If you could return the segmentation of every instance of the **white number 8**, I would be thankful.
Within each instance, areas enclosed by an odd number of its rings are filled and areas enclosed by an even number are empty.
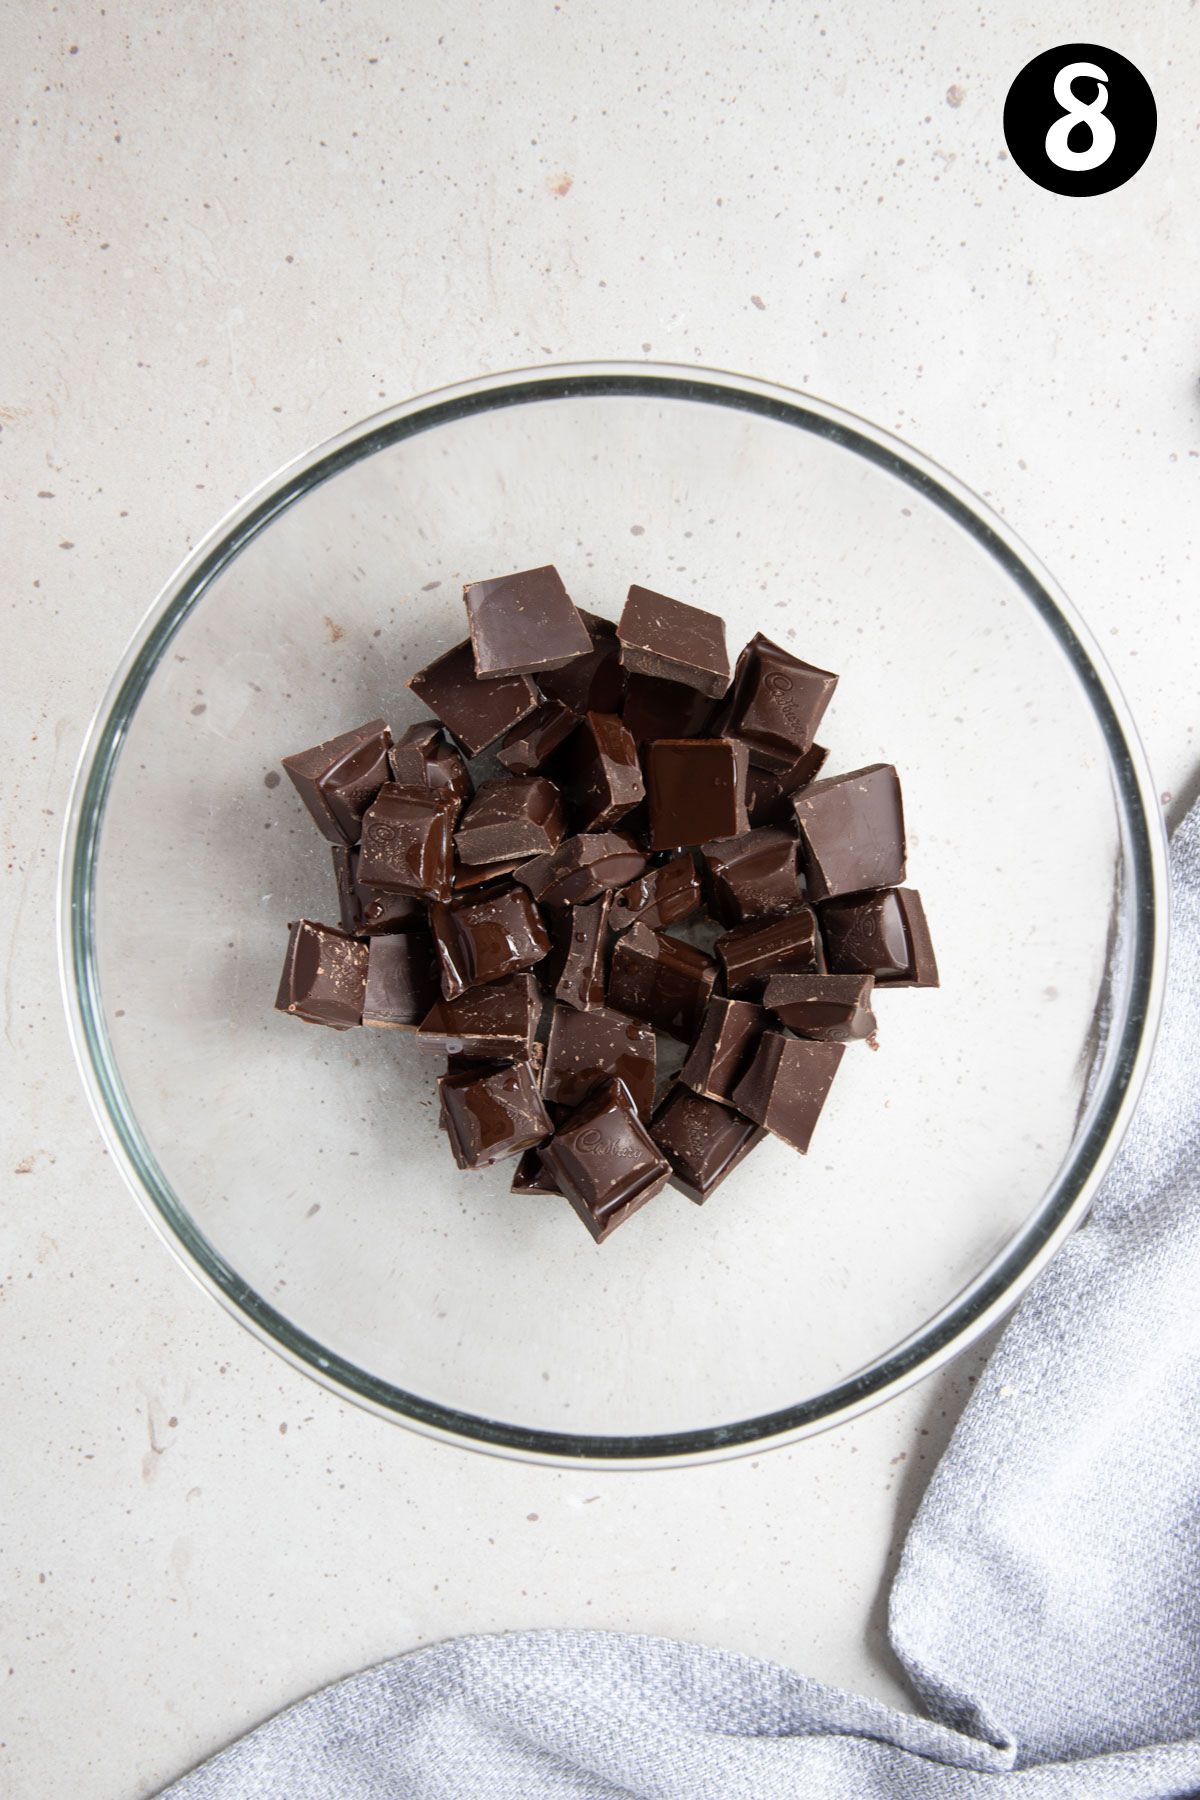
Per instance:
[[[1045,140],[1046,156],[1060,169],[1070,172],[1083,172],[1096,169],[1107,161],[1115,148],[1116,132],[1105,112],[1108,96],[1106,73],[1096,65],[1086,62],[1074,62],[1063,67],[1056,76],[1053,86],[1054,98],[1065,111],[1050,127]],[[1078,77],[1090,77],[1098,83],[1098,92],[1094,101],[1087,104],[1072,92],[1072,82]],[[1087,124],[1091,140],[1083,151],[1072,150],[1068,141],[1073,128],[1080,123]]]

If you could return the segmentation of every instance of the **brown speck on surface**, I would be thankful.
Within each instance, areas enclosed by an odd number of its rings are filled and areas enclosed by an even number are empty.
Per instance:
[[[766,310],[766,306],[761,296],[753,293],[750,297],[751,304],[757,309],[761,311]]]
[[[878,1051],[880,1046],[876,1032],[871,1032],[866,1040],[867,1046],[873,1051]]]
[[[192,716],[199,716],[203,714],[207,711],[207,705],[203,702],[197,702],[191,709]]]
[[[18,1175],[24,1175],[32,1172],[34,1161],[33,1155],[27,1155],[21,1159],[15,1167],[14,1173]]]
[[[288,1427],[286,1422],[280,1422],[278,1429],[280,1436],[287,1435]]]
[[[264,786],[269,789],[273,789],[279,785],[281,780],[280,774],[275,770],[268,770],[264,775]]]
[[[320,1203],[313,1203],[307,1210],[305,1215],[306,1219],[311,1218],[317,1214],[321,1210]]]
[[[423,592],[430,592],[435,590],[440,587],[441,583],[438,579],[424,584],[421,590]]]
[[[636,537],[644,535],[645,529],[641,524],[634,524],[630,526],[630,534]]]
[[[68,54],[73,56],[78,54],[79,45],[73,44],[68,47]]]
[[[69,540],[61,540],[59,546],[60,549],[67,550],[73,549],[75,546],[73,541]]]
[[[946,100],[951,107],[956,109],[961,106],[966,96],[966,91],[958,84],[953,84],[947,89]]]
[[[536,1512],[532,1512],[527,1515],[528,1522],[538,1522],[539,1518],[539,1514]]]
[[[329,615],[324,615],[324,621],[331,643],[336,643],[344,637],[344,628]]]
[[[54,492],[50,490],[39,490],[37,496],[39,498],[46,499],[55,497]]]
[[[573,178],[569,173],[563,172],[547,178],[546,185],[550,193],[557,197],[565,197],[573,185]]]

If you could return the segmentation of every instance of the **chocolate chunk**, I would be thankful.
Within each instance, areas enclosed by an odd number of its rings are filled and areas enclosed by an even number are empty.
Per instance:
[[[407,685],[438,717],[470,756],[477,755],[537,708],[541,702],[536,688],[526,675],[482,679],[476,676],[470,640],[456,646],[412,677]]]
[[[555,567],[549,565],[465,585],[464,594],[476,675],[488,678],[553,671],[591,652],[591,638]]]
[[[538,677],[538,685],[547,699],[556,700],[579,716],[587,711],[614,712],[619,709],[625,686],[625,672],[621,663],[620,646],[613,623],[597,615],[581,612],[592,648],[587,655],[576,658],[558,670],[542,672]]]
[[[692,858],[689,854],[680,854],[625,886],[615,896],[609,920],[612,931],[620,933],[637,921],[655,929],[687,919],[700,910],[700,885]]]
[[[303,919],[290,924],[286,957],[275,1003],[276,1009],[309,1022],[341,1030],[361,1025],[367,975],[369,946],[325,924]]]
[[[484,1167],[525,1150],[549,1137],[553,1128],[527,1061],[485,1070],[458,1069],[441,1076],[438,1086],[443,1120],[456,1163],[461,1170]]]
[[[714,995],[708,1001],[701,1024],[679,1073],[679,1079],[692,1090],[711,1099],[727,1101],[748,1064],[768,1021],[761,1007],[753,1003]]]
[[[899,885],[905,877],[905,831],[900,785],[894,767],[881,764],[813,783],[796,795],[793,805],[801,840],[801,854],[810,894],[815,901]]]
[[[524,856],[515,858],[474,866],[465,865],[456,860],[453,877],[453,888],[455,897],[468,894],[473,898],[482,898],[486,892],[500,892],[511,886],[511,878],[529,859]]]
[[[353,936],[368,936],[403,931],[424,925],[426,918],[424,904],[414,896],[386,893],[364,886],[358,879],[359,848],[336,844],[331,849],[338,894],[340,918],[343,930]]]
[[[537,857],[517,871],[514,878],[528,889],[540,904],[550,907],[575,905],[597,898],[602,892],[623,886],[641,874],[646,864],[647,857],[623,834],[603,832],[577,835],[564,841],[552,855]]]
[[[733,1101],[736,1109],[802,1153],[806,1153],[845,1048],[841,1043],[812,1042],[769,1031],[764,1034],[748,1070],[734,1090]]]
[[[389,774],[387,755],[392,740],[385,721],[378,719],[301,752],[282,758],[282,765],[323,835],[332,842],[352,844],[358,840],[360,819],[387,779]]]
[[[527,890],[511,886],[506,892],[475,902],[450,906],[435,902],[430,907],[430,920],[442,973],[442,989],[447,998],[455,999],[469,989],[502,980],[506,976],[533,968],[550,950],[550,938]]]
[[[484,782],[459,820],[454,842],[459,861],[468,865],[530,858],[554,850],[562,840],[565,828],[559,789],[544,777],[501,778]]]
[[[532,1147],[521,1154],[513,1175],[510,1192],[521,1194],[561,1195],[561,1191],[553,1177],[546,1168],[540,1147]]]
[[[771,769],[790,768],[810,746],[836,686],[838,676],[798,660],[760,633],[745,647],[738,660],[725,728],[748,745],[752,762]]]
[[[549,700],[506,733],[496,753],[497,760],[514,775],[522,776],[542,771],[570,736],[579,722],[578,715],[557,701]]]
[[[755,920],[781,917],[797,909],[803,900],[795,839],[790,833],[768,827],[703,845],[706,895],[710,909],[721,922],[731,926]]]
[[[465,762],[436,721],[423,721],[408,728],[389,753],[389,763],[393,780],[403,786],[425,786],[433,791],[446,793],[461,806],[471,799],[473,783]]]
[[[871,975],[837,974],[793,974],[772,975],[766,984],[762,1004],[792,1031],[805,1038],[843,1042],[866,1038],[876,1029],[876,1019],[870,1008],[873,979]]]
[[[608,1081],[560,1125],[542,1152],[544,1166],[599,1244],[665,1185],[671,1168],[638,1118],[633,1102],[622,1081]]]
[[[673,1172],[673,1184],[698,1204],[702,1204],[764,1137],[764,1129],[726,1106],[680,1085],[673,1088],[658,1110],[650,1127],[651,1137],[668,1160]]]
[[[450,897],[453,868],[454,801],[432,790],[386,783],[363,816],[358,878],[362,884],[389,892],[416,894],[447,901]]]
[[[688,1043],[696,1033],[715,982],[716,970],[711,958],[691,945],[636,923],[615,941],[610,970],[608,995],[610,1007],[645,1020],[673,1036]]]
[[[877,985],[935,987],[939,985],[938,971],[922,903],[917,890],[899,889],[831,901],[821,907],[821,922],[830,969],[839,972],[873,974]]]
[[[627,680],[622,715],[625,726],[639,746],[660,738],[689,738],[703,735],[714,710],[712,698],[676,681],[667,681],[641,675],[630,675]]]
[[[652,1027],[636,1019],[614,1011],[581,1012],[557,1003],[552,1014],[542,1087],[546,1100],[569,1107],[579,1105],[597,1086],[615,1076],[623,1080],[641,1117],[649,1118],[653,1105],[656,1076],[656,1041]]]
[[[652,848],[657,851],[698,844],[736,835],[749,829],[744,800],[748,757],[744,746],[728,739],[660,739],[647,746],[648,791]]]
[[[813,780],[829,756],[828,750],[815,743],[788,767],[772,770],[760,768],[751,763],[747,780],[747,809],[751,827],[774,826],[792,831],[795,827],[795,816],[789,797]]]
[[[563,755],[568,769],[567,783],[576,814],[576,822],[586,831],[602,830],[614,824],[644,798],[645,789],[635,743],[617,715],[591,712],[585,715]]]
[[[552,915],[552,950],[538,972],[543,984],[563,1003],[583,1011],[594,1010],[605,1006],[605,964],[611,896],[606,892],[593,902],[561,910]]]
[[[370,945],[362,1020],[364,1025],[381,1028],[415,1030],[439,996],[439,968],[433,940],[427,931],[414,930],[403,934],[375,937]]]
[[[714,947],[723,968],[726,988],[731,996],[754,999],[761,994],[770,974],[816,970],[821,967],[821,953],[815,914],[809,906],[802,906],[790,916],[764,924],[752,923],[736,927],[717,940]]]
[[[456,1000],[438,999],[417,1029],[416,1046],[422,1053],[449,1056],[458,1055],[497,1061],[519,1059],[529,1055],[542,1008],[534,979],[525,973],[491,985],[475,988]]]
[[[716,699],[726,694],[732,675],[722,617],[635,585],[630,588],[617,628],[625,666],[631,673],[679,683]]]

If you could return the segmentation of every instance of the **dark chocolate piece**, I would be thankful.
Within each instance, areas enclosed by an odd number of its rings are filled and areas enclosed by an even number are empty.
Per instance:
[[[613,945],[608,994],[610,1007],[645,1020],[673,1036],[688,1043],[696,1033],[715,982],[716,970],[711,958],[691,945],[635,922]]]
[[[393,781],[406,786],[425,786],[436,792],[446,792],[461,806],[471,799],[473,783],[465,762],[437,721],[423,721],[408,728],[388,754]]]
[[[898,889],[830,901],[821,907],[821,922],[830,969],[839,972],[873,974],[877,986],[938,987],[939,976],[923,906],[917,890]]]
[[[679,1079],[694,1091],[711,1099],[728,1102],[735,1086],[748,1065],[768,1021],[761,1007],[753,1003],[714,995],[708,1001],[700,1027],[679,1073]]]
[[[432,937],[425,930],[413,930],[402,934],[375,937],[370,944],[362,1019],[364,1025],[378,1028],[415,1030],[439,996],[439,967]]]
[[[845,1049],[841,1043],[812,1042],[769,1031],[764,1034],[748,1070],[734,1090],[733,1103],[737,1110],[805,1154]]]
[[[521,1194],[561,1195],[561,1191],[553,1177],[546,1168],[540,1147],[531,1147],[521,1154],[513,1175],[510,1192]]]
[[[625,726],[639,746],[660,738],[689,738],[703,735],[714,710],[712,698],[676,681],[666,681],[647,676],[630,674],[627,680],[622,715]]]
[[[275,1003],[276,1009],[309,1022],[341,1030],[361,1025],[367,974],[369,946],[330,926],[303,919],[291,923],[285,961]]]
[[[464,595],[476,674],[483,679],[556,670],[591,651],[591,638],[555,567],[549,565],[464,585]]]
[[[554,1128],[544,1106],[529,1063],[519,1062],[486,1070],[457,1069],[442,1076],[438,1084],[443,1119],[454,1158],[460,1170],[482,1168],[534,1146],[550,1136]]]
[[[631,586],[617,627],[625,668],[633,674],[675,682],[717,699],[724,695],[731,684],[732,672],[726,642],[724,621],[720,616],[636,585]]]
[[[552,951],[538,971],[542,983],[561,1002],[584,1012],[605,1007],[605,967],[611,896],[606,892],[592,902],[559,911],[552,915]]]
[[[873,979],[871,975],[837,974],[791,974],[770,976],[761,1001],[788,1029],[805,1038],[844,1042],[867,1038],[876,1028],[876,1019],[870,1008]]]
[[[562,840],[565,828],[559,788],[541,776],[518,778],[500,778],[484,782],[459,820],[454,840],[459,862],[476,865],[508,860],[517,861],[553,851]]]
[[[529,1057],[541,1011],[541,1003],[533,977],[523,973],[491,985],[479,987],[454,1000],[442,999],[436,1001],[418,1028],[415,1041],[419,1052],[444,1056],[462,1056],[499,1061]]]
[[[537,857],[517,871],[514,878],[528,889],[541,905],[556,907],[579,904],[596,898],[603,892],[622,887],[642,873],[648,860],[626,835],[609,832],[576,835],[564,841],[552,855]]]
[[[483,898],[485,892],[502,891],[511,885],[511,878],[517,870],[525,865],[527,857],[520,857],[474,866],[465,865],[456,861],[453,877],[453,890],[456,898],[460,895],[468,895],[472,898]]]
[[[752,923],[736,927],[717,940],[714,948],[721,962],[726,987],[730,995],[741,998],[758,998],[769,976],[778,973],[817,970],[821,967],[821,952],[816,917],[810,907],[802,906],[787,917],[763,924]]]
[[[352,936],[370,936],[403,931],[424,925],[426,920],[425,905],[414,896],[387,893],[364,886],[358,879],[359,848],[336,844],[331,849],[338,894],[342,929]]]
[[[471,757],[480,753],[537,708],[541,699],[531,680],[525,675],[480,679],[475,672],[471,643],[467,639],[413,676],[406,685],[432,710]]]
[[[513,974],[535,967],[550,950],[550,937],[527,890],[512,885],[505,891],[481,900],[452,906],[435,902],[429,907],[430,920],[442,973],[442,989],[446,997],[453,1000],[471,988],[495,982]]]
[[[722,923],[731,926],[754,920],[783,917],[803,903],[796,840],[789,832],[765,827],[703,846],[706,895],[710,909]]]
[[[407,787],[386,783],[363,816],[358,878],[361,884],[386,891],[413,894],[444,900],[450,898],[453,867],[454,800],[427,788]]]
[[[837,684],[837,676],[801,661],[759,633],[747,644],[738,659],[725,729],[749,745],[751,761],[771,769],[789,769],[810,746]]]
[[[282,765],[321,832],[330,842],[352,844],[358,840],[360,819],[389,776],[387,754],[392,740],[385,721],[378,719],[301,752],[282,758]]]
[[[645,789],[635,742],[617,715],[588,712],[573,735],[564,756],[569,770],[569,789],[576,811],[576,821],[586,831],[600,831],[616,823],[644,798]]]
[[[650,1125],[650,1134],[671,1165],[673,1173],[672,1183],[697,1204],[702,1204],[766,1135],[763,1128],[729,1108],[680,1084],[669,1092]]]
[[[544,769],[573,732],[579,722],[578,715],[557,701],[549,700],[505,734],[496,752],[497,760],[514,775],[521,776],[536,773]]]
[[[542,1087],[546,1100],[570,1107],[580,1104],[599,1084],[615,1076],[624,1082],[641,1117],[648,1118],[653,1107],[656,1076],[656,1043],[653,1029],[642,1021],[614,1011],[581,1012],[559,1003],[553,1008]]]
[[[655,930],[687,919],[700,910],[700,886],[692,857],[686,853],[675,857],[630,883],[615,895],[609,920],[612,930],[619,933],[639,921]]]
[[[625,672],[621,664],[620,646],[613,623],[597,615],[581,612],[592,647],[588,654],[572,660],[560,669],[539,674],[538,685],[547,699],[556,700],[573,712],[580,715],[587,711],[612,712],[619,710],[625,686]]]
[[[545,1167],[599,1244],[665,1185],[671,1167],[638,1118],[633,1102],[622,1081],[614,1079],[606,1083],[560,1125],[541,1153]]]
[[[659,739],[646,747],[650,814],[651,846],[656,851],[688,846],[737,835],[748,829],[745,801],[747,757],[745,746],[728,739]]]
[[[893,766],[880,764],[811,784],[796,795],[793,805],[801,840],[801,856],[811,897],[817,902],[841,895],[897,886],[905,877],[905,832],[900,784]]]
[[[814,780],[828,758],[828,749],[814,744],[788,767],[772,770],[760,768],[751,763],[747,780],[747,808],[751,827],[774,826],[795,831],[795,816],[790,800],[791,796]]]

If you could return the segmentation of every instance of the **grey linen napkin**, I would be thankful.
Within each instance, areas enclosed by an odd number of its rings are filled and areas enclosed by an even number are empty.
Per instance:
[[[1141,1108],[1086,1227],[1069,1242],[1014,1317],[961,1421],[914,1521],[891,1596],[891,1641],[928,1716],[912,1717],[746,1657],[650,1638],[573,1631],[466,1638],[405,1656],[350,1678],[286,1711],[167,1790],[170,1800],[608,1800],[784,1800],[1160,1800],[1200,1793],[1200,962],[1200,810],[1194,809],[1173,842],[1174,941],[1164,1029]]]

